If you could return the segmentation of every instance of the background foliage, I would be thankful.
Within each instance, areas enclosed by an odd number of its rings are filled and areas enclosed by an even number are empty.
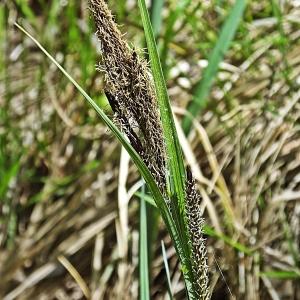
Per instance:
[[[171,293],[177,300],[184,297],[184,287],[178,267],[178,261],[167,234],[154,209],[147,209],[150,226],[145,229],[145,210],[139,207],[139,198],[133,195],[141,185],[138,173],[126,154],[72,85],[13,24],[16,20],[36,37],[111,117],[112,113],[102,91],[104,78],[94,69],[101,56],[87,1],[33,1],[17,0],[0,2],[0,197],[1,201],[0,238],[0,297],[6,299],[83,299],[117,299],[120,294],[126,299],[137,299],[139,291],[139,231],[147,230],[151,299],[161,299]],[[230,18],[234,1],[177,1],[152,2],[152,18],[169,94],[178,125],[183,121],[188,108],[196,117],[187,136],[187,126],[178,127],[180,144],[198,182],[203,201],[213,299],[298,299],[300,271],[300,174],[300,110],[299,97],[300,54],[299,1],[249,1],[242,10],[236,18]],[[128,40],[136,47],[146,47],[137,1],[109,1],[109,5]],[[165,274],[166,259],[169,265],[170,278]],[[166,254],[162,254],[161,239],[166,247]],[[202,98],[200,107],[194,104]]]

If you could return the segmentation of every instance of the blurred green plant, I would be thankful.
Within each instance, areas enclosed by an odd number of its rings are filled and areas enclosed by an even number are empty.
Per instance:
[[[235,4],[227,17],[221,30],[220,35],[208,60],[208,65],[204,71],[201,79],[196,86],[194,93],[193,98],[189,104],[187,109],[190,114],[194,117],[198,115],[202,109],[206,106],[208,102],[207,98],[211,87],[216,77],[219,65],[222,60],[228,49],[240,22],[242,18],[244,10],[246,6],[247,2],[246,0],[236,0]],[[188,134],[191,128],[192,122],[190,117],[186,116],[184,119],[182,124],[185,134]]]

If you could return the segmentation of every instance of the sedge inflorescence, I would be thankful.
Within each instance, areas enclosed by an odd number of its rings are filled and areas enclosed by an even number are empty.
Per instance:
[[[97,31],[96,33],[101,45],[102,57],[102,61],[98,68],[105,73],[105,92],[109,102],[114,112],[116,121],[127,136],[132,145],[142,158],[152,174],[158,185],[163,193],[165,192],[165,149],[162,130],[154,89],[146,61],[140,57],[134,49],[130,48],[122,36],[106,4],[103,0],[91,0],[90,5],[94,18]]]
[[[196,290],[198,298],[202,300],[206,300],[210,298],[210,295],[208,285],[208,277],[207,254],[205,240],[203,236],[203,231],[204,219],[202,218],[201,205],[201,196],[196,188],[195,181],[189,168],[187,168],[186,196],[186,203],[185,208],[186,210],[187,224],[190,238],[193,270],[193,277],[195,280],[194,285],[196,286]]]

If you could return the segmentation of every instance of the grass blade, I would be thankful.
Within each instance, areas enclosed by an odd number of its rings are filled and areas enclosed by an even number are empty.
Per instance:
[[[161,27],[162,15],[162,11],[164,3],[164,0],[152,0],[151,11],[151,22],[154,34],[157,36],[159,32]]]
[[[285,271],[269,270],[271,271],[262,272],[261,271],[260,276],[265,276],[269,278],[285,280],[286,279],[296,279],[300,278],[300,273],[296,271]]]
[[[166,251],[163,240],[162,239],[161,243],[163,258],[166,274],[167,277],[168,289],[169,298],[172,300],[173,298],[172,290],[171,285],[171,281],[169,268],[168,261],[166,253]]]
[[[156,208],[157,208],[157,207],[154,200],[153,199],[150,195],[144,194],[140,192],[136,192],[135,195],[141,199],[142,199],[148,203],[149,204]]]
[[[216,75],[218,70],[218,67],[228,49],[237,29],[239,23],[242,18],[243,13],[246,6],[246,0],[236,0],[236,1],[221,30],[220,36],[217,42],[209,59],[208,65],[204,72],[203,77],[197,85],[195,91],[194,96],[187,109],[189,113],[195,116],[206,106],[207,102],[207,97]],[[185,117],[183,121],[183,127],[185,134],[188,134],[191,128],[192,122],[189,117]]]
[[[146,202],[143,198],[144,193],[145,195],[145,186],[143,186],[142,189],[142,195],[140,203],[140,223],[139,246],[139,250],[140,248],[139,257],[139,268],[140,290],[140,299],[143,300],[149,300],[150,298],[149,283],[149,278],[148,255],[148,246],[147,223]]]
[[[90,299],[91,297],[91,293],[88,286],[83,278],[77,270],[64,255],[59,255],[57,259],[64,267],[74,279],[80,288],[86,299]]]
[[[244,253],[247,255],[252,255],[253,251],[253,250],[242,244],[234,240],[230,237],[224,234],[217,233],[213,228],[207,225],[204,225],[203,232],[207,235],[223,241],[228,245],[237,250],[240,252]]]
[[[161,116],[167,151],[169,158],[168,164],[171,173],[171,177],[174,181],[174,186],[171,185],[171,196],[175,194],[178,198],[180,210],[184,211],[184,200],[185,172],[182,154],[176,130],[168,95],[166,86],[161,67],[158,52],[156,46],[155,40],[145,2],[144,0],[138,0],[143,24],[148,48],[151,65],[159,107]]]

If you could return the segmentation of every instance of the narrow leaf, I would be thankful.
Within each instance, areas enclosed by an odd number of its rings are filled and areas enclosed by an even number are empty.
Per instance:
[[[142,190],[142,195],[140,203],[140,226],[139,243],[139,247],[140,251],[139,256],[140,261],[139,262],[139,268],[140,290],[140,299],[143,300],[149,300],[150,298],[149,283],[149,279],[148,256],[148,247],[147,226],[146,203],[144,199],[143,200],[143,195],[145,195],[145,188],[143,185]]]
[[[246,0],[236,0],[236,1],[221,30],[220,36],[217,42],[209,59],[208,65],[204,72],[203,77],[197,85],[195,91],[194,96],[189,105],[187,110],[195,117],[207,104],[207,97],[209,92],[217,73],[219,65],[228,49],[238,27],[239,22],[241,21],[244,10],[246,6]],[[183,127],[185,134],[188,134],[190,130],[192,122],[189,117],[185,117],[183,121]]]
[[[151,11],[151,22],[155,36],[157,36],[159,32],[161,27],[162,15],[162,11],[164,3],[164,0],[152,0]]]
[[[165,246],[163,241],[162,239],[161,243],[163,258],[166,274],[167,277],[168,289],[169,298],[172,300],[173,298],[172,288],[171,285],[171,281],[169,268],[168,261],[167,257],[166,252]]]
[[[271,271],[262,272],[261,271],[260,276],[265,276],[269,278],[279,279],[283,280],[292,279],[299,279],[300,277],[300,272],[292,271],[285,271],[269,270]]]

